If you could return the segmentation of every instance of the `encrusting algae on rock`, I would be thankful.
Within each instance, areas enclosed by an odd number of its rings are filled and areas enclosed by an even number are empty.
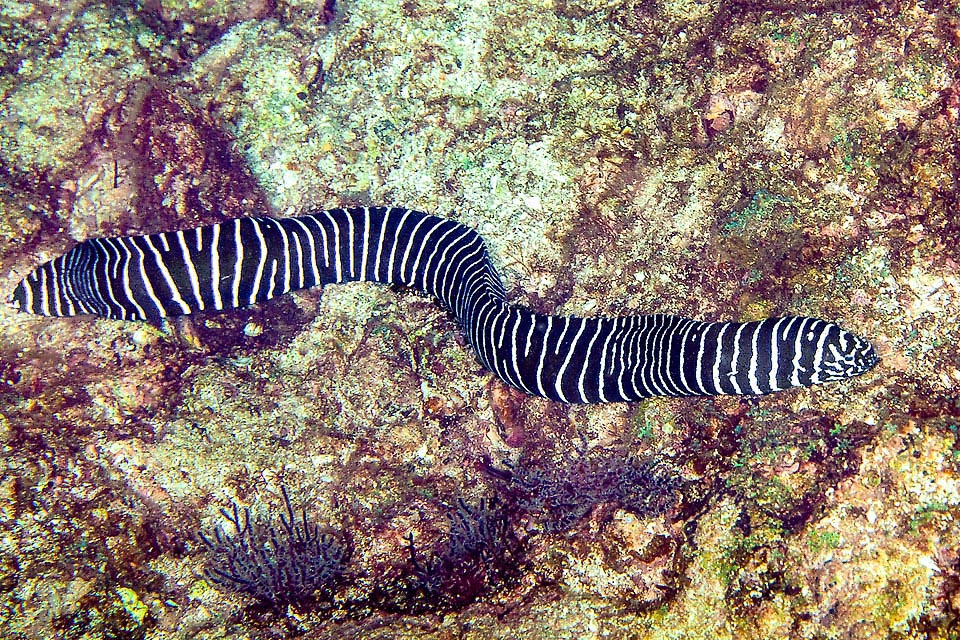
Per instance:
[[[0,499],[0,635],[15,637],[259,637],[268,634],[310,637],[491,637],[948,637],[960,613],[960,533],[956,525],[960,372],[956,360],[960,291],[956,237],[960,18],[949,5],[640,5],[624,2],[496,3],[167,3],[141,7],[11,2],[0,8],[0,183],[0,289],[7,295],[30,270],[86,238],[181,229],[272,210],[396,203],[454,218],[481,233],[514,298],[543,314],[621,315],[667,312],[704,319],[750,320],[789,313],[834,318],[874,340],[884,364],[853,382],[760,398],[664,399],[604,406],[572,406],[524,396],[491,379],[432,300],[358,284],[301,292],[259,306],[160,326],[87,319],[56,321],[0,311],[0,427],[5,463]],[[351,539],[347,578],[322,602],[258,612],[255,600],[210,588],[196,531],[211,531],[224,507],[284,510],[284,487],[292,503]],[[570,524],[550,527],[531,481],[575,488],[619,460],[668,474],[658,482],[675,494],[652,509],[633,509],[612,493],[568,508]],[[461,551],[470,557],[471,575],[429,575]],[[375,588],[384,575],[407,600],[402,607]],[[498,573],[494,549],[508,549],[517,573]],[[447,589],[464,579],[470,598],[452,599]]]

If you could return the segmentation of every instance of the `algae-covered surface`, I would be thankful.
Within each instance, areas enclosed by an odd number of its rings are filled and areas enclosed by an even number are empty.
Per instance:
[[[590,314],[674,313],[710,320],[801,314],[827,318],[873,340],[884,361],[860,379],[757,398],[654,399],[636,404],[570,406],[521,395],[485,373],[444,311],[422,296],[361,283],[296,293],[261,307],[155,325],[90,318],[49,319],[0,310],[0,636],[7,638],[956,638],[960,632],[960,354],[960,7],[954,2],[786,2],[386,0],[102,3],[2,0],[0,15],[0,290],[5,298],[28,271],[87,237],[181,229],[238,216],[360,204],[399,204],[455,218],[481,231],[514,299],[543,312]],[[212,571],[219,559],[199,534],[237,544],[233,504],[261,529],[312,535],[327,548],[279,544],[282,567],[318,561],[325,572],[312,596],[255,599]],[[269,592],[268,563],[252,563],[252,579]]]

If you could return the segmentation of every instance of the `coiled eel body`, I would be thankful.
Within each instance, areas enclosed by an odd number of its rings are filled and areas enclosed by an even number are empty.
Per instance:
[[[872,368],[879,361],[870,343],[830,322],[806,317],[784,317],[751,322],[705,322],[664,314],[594,318],[542,315],[507,302],[503,285],[477,232],[455,221],[402,208],[334,209],[291,218],[245,218],[190,230],[139,236],[89,239],[32,272],[16,288],[12,300],[21,311],[50,316],[96,315],[120,320],[154,320],[197,312],[237,308],[268,300],[298,288],[357,280],[406,285],[433,295],[452,311],[481,362],[505,382],[525,392],[568,403],[634,401],[653,396],[759,394],[856,376]]]

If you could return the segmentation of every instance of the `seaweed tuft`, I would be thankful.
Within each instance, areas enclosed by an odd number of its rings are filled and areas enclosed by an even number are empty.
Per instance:
[[[558,533],[571,529],[600,504],[611,503],[640,517],[656,516],[667,512],[676,504],[682,480],[666,463],[653,459],[637,460],[622,452],[607,452],[604,457],[584,456],[558,464],[545,461],[519,464],[515,468],[499,469],[486,464],[486,470],[504,486],[504,490],[513,497],[520,509],[535,516],[545,533]]]
[[[521,576],[524,566],[524,544],[514,533],[504,505],[496,498],[480,499],[478,506],[470,506],[461,497],[449,515],[450,527],[446,540],[424,558],[420,559],[411,533],[408,539],[410,571],[404,577],[405,587],[398,606],[411,613],[448,611],[462,609],[486,593],[511,585]]]
[[[336,588],[344,581],[351,550],[341,537],[321,532],[319,526],[310,522],[304,508],[298,521],[286,490],[282,488],[286,512],[279,515],[279,527],[272,518],[251,521],[249,508],[239,509],[235,503],[230,511],[222,509],[221,514],[230,523],[231,534],[222,523],[213,529],[212,539],[201,531],[198,535],[211,553],[204,572],[210,581],[229,590],[251,596],[273,608],[282,609],[291,605],[307,609],[319,602],[332,600]]]

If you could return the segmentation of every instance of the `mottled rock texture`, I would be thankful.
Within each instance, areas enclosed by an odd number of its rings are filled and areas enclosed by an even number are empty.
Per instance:
[[[884,363],[862,379],[754,399],[658,399],[632,405],[564,406],[508,390],[482,370],[443,312],[421,296],[360,283],[295,294],[265,306],[158,327],[94,319],[48,320],[0,310],[0,636],[14,638],[265,638],[951,638],[960,617],[959,331],[960,9],[950,2],[650,2],[607,0],[516,2],[417,1],[60,3],[16,0],[0,4],[0,291],[5,295],[36,265],[89,236],[177,229],[226,218],[314,206],[395,203],[455,217],[482,232],[516,299],[541,311],[579,314],[672,312],[705,319],[747,319],[794,312],[836,320],[876,342]],[[284,509],[281,487],[322,526],[348,535],[353,553],[338,592],[311,605],[267,608],[204,579],[204,549],[195,532],[217,525],[220,509],[235,503],[261,517]],[[620,468],[635,493],[579,489],[611,483]]]

